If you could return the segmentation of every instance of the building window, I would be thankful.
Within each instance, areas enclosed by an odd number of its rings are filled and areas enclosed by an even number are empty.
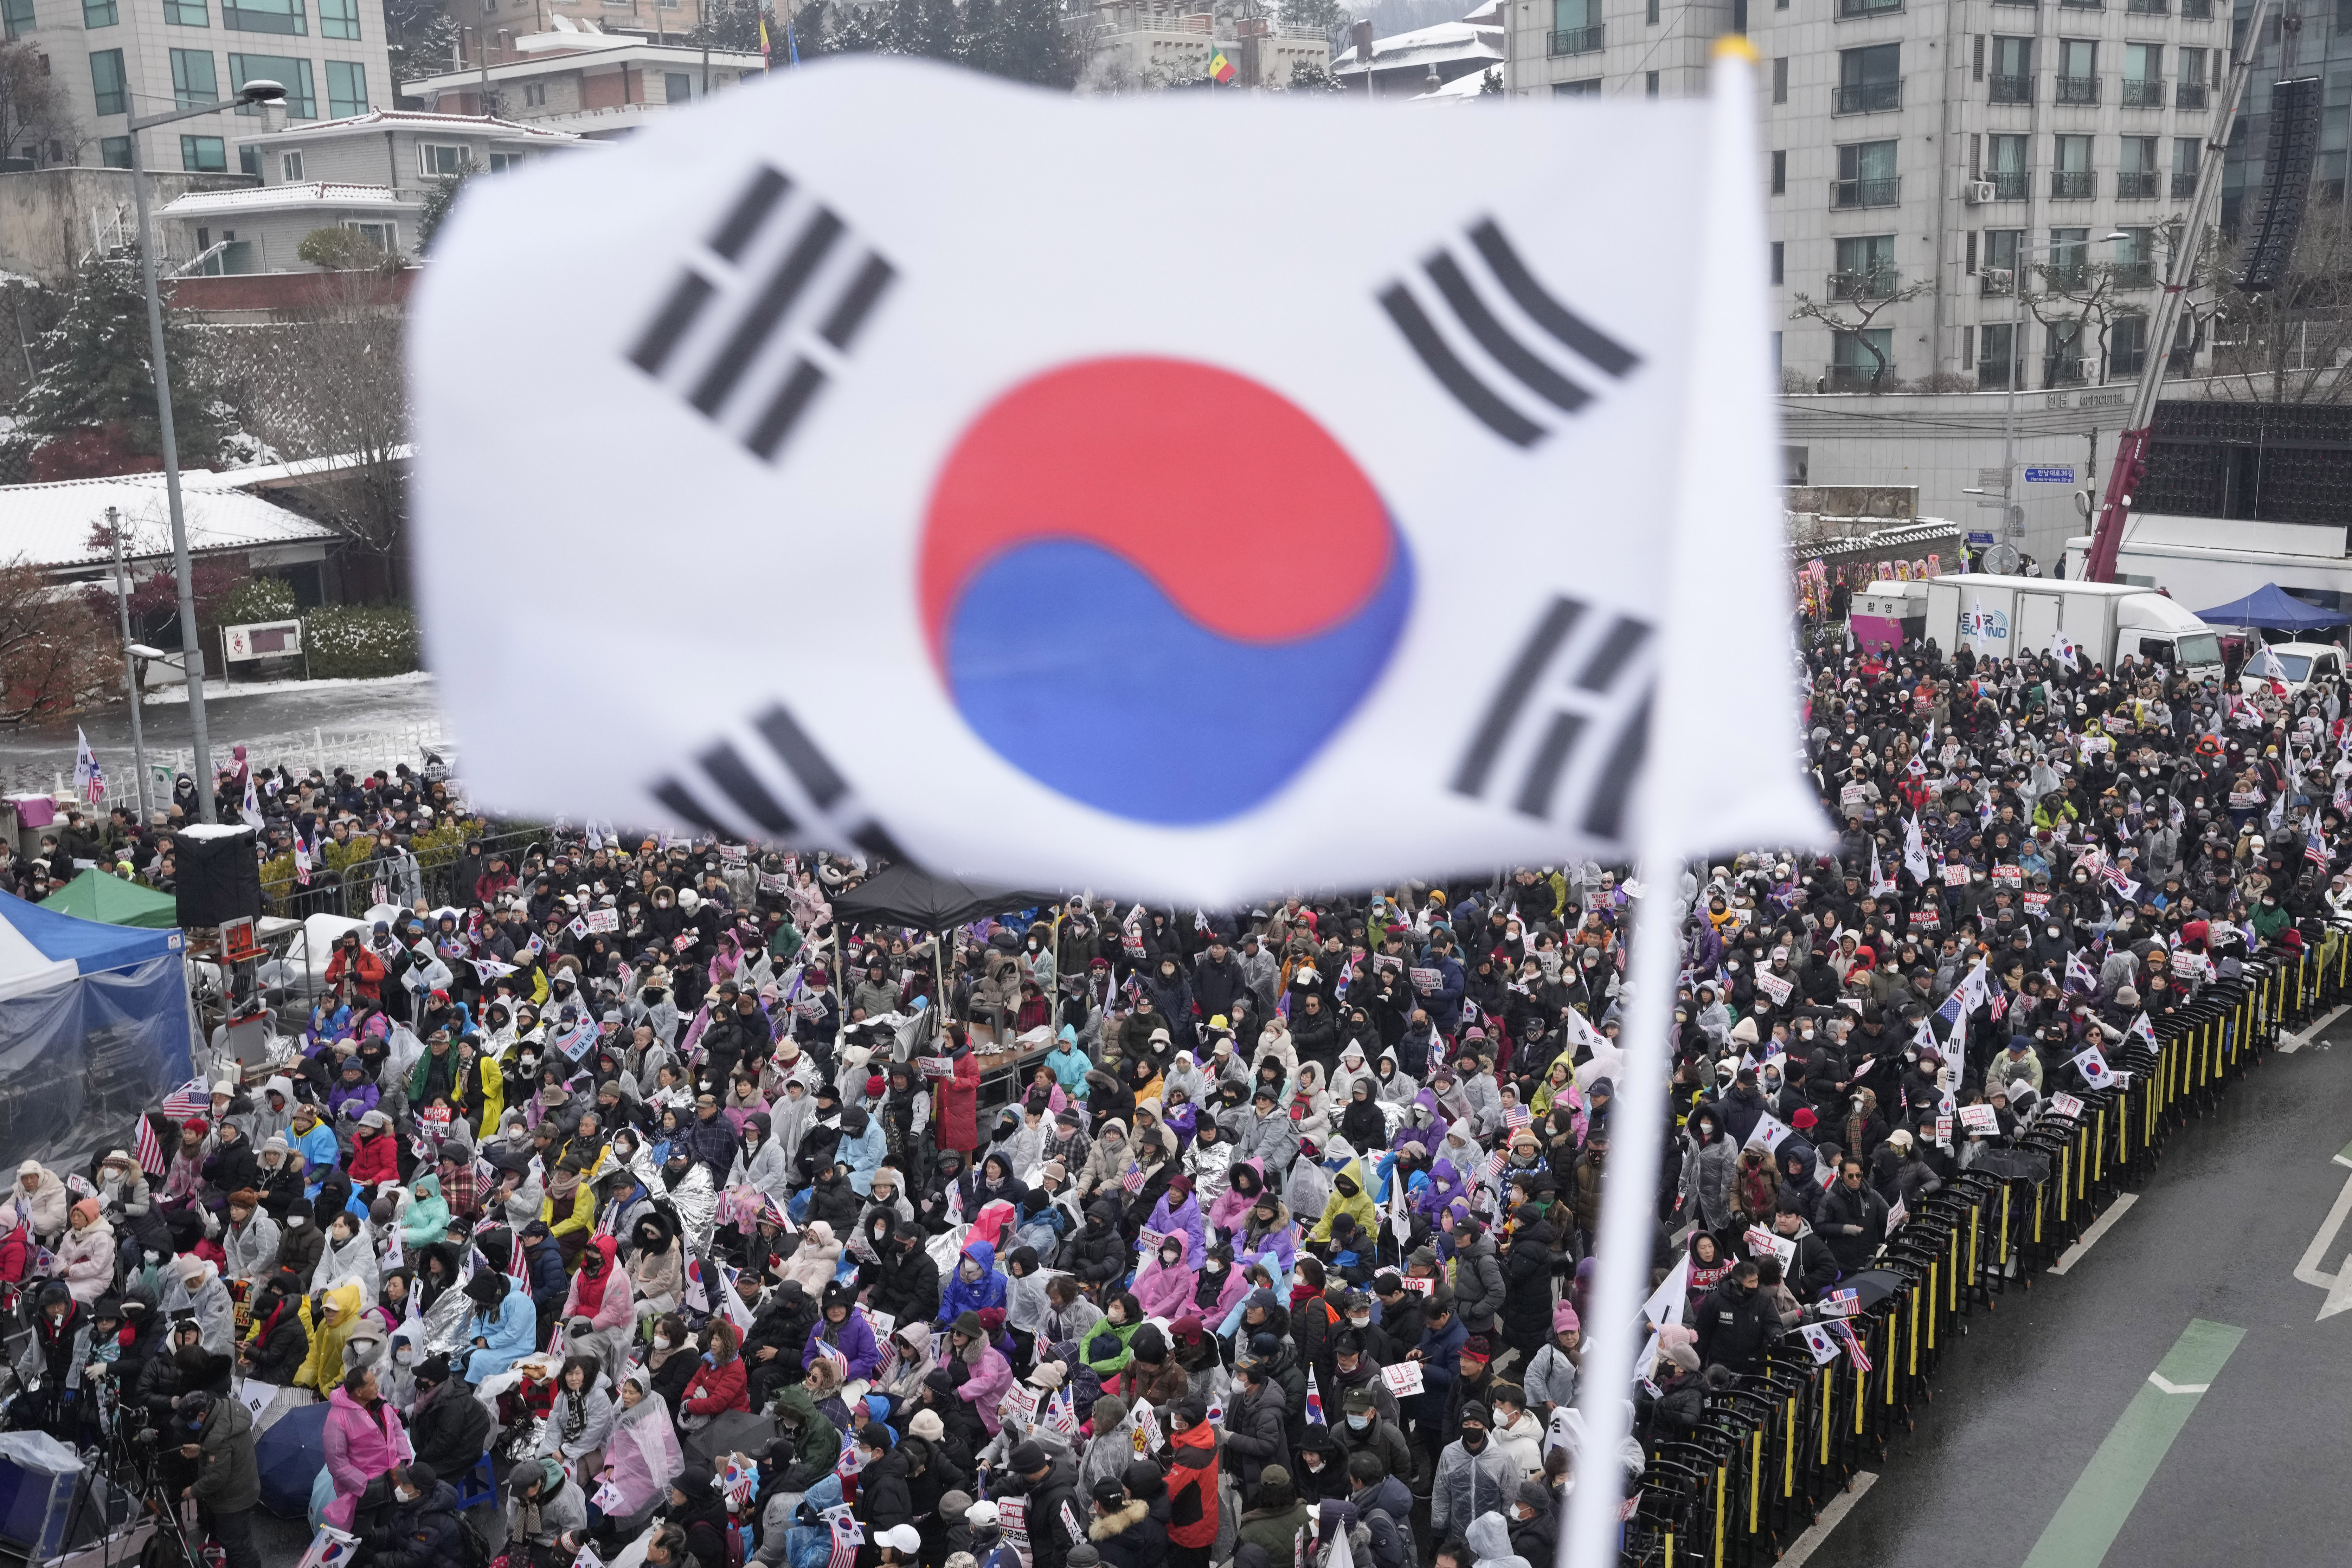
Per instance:
[[[2162,194],[2162,172],[2158,166],[2158,139],[2153,136],[2126,136],[2121,139],[2121,151],[2116,192],[2119,199],[2155,199]]]
[[[2127,108],[2162,108],[2164,101],[2163,46],[2133,43],[2125,45],[2122,105]]]
[[[85,28],[91,29],[117,26],[120,19],[117,0],[83,0]]]
[[[1599,52],[1604,46],[1605,31],[1601,19],[1601,0],[1552,0],[1551,29],[1548,44],[1548,53],[1554,57]]]
[[[1839,78],[1833,112],[1843,114],[1876,112],[1898,110],[1901,106],[1900,44],[1889,44],[1839,51]]]
[[[1661,0],[1646,0],[1645,12],[1645,25],[1654,26],[1659,25],[1661,18]]]
[[[492,172],[503,172],[522,162],[526,155],[520,153],[492,152],[488,156],[488,165]]]
[[[1867,392],[1884,389],[1895,381],[1896,373],[1892,361],[1892,329],[1874,328],[1857,330],[1837,330],[1832,334],[1832,359],[1828,376],[1828,390],[1834,392]]]
[[[308,36],[308,23],[303,0],[222,0],[223,26],[231,29],[291,36]]]
[[[2156,284],[2156,230],[2142,226],[2119,229],[2123,237],[2115,243],[2116,257],[2113,270],[2117,287],[2128,288],[2148,288]]]
[[[388,221],[381,223],[352,220],[345,220],[341,226],[353,230],[371,242],[386,256],[394,255],[397,247],[396,225]]]
[[[320,0],[320,36],[331,38],[358,40],[362,36],[358,0]]]
[[[2062,104],[2096,104],[2099,100],[2095,40],[2062,38],[2058,42],[2058,74],[2056,87],[2056,101]]]
[[[299,151],[284,152],[281,156],[281,180],[288,183],[299,183],[303,182],[303,155]]]
[[[370,107],[363,63],[349,61],[327,61],[325,68],[331,117],[339,119],[366,114]]]
[[[1960,363],[1965,367],[1974,364],[1975,355],[1975,328],[1971,326],[1962,326]]]
[[[1897,143],[1891,140],[1838,146],[1838,175],[1832,189],[1832,206],[1838,209],[1895,205],[1899,195],[1899,180],[1896,171]]]
[[[1885,298],[1898,287],[1894,255],[1895,237],[1891,235],[1838,238],[1835,250],[1836,270],[1829,281],[1832,298],[1850,299]]]
[[[1646,97],[1654,99],[1660,96],[1661,79],[1661,72],[1654,70],[1645,72],[1644,92]]]
[[[690,73],[679,72],[666,73],[664,78],[666,102],[672,104],[682,104],[690,100],[692,94],[692,78]]]
[[[458,175],[470,162],[468,150],[461,145],[428,143],[419,142],[418,147],[420,173],[427,177],[442,177]]]
[[[1771,193],[1775,195],[1784,194],[1786,191],[1787,169],[1787,152],[1776,151],[1771,153]]]
[[[129,170],[132,165],[132,150],[131,140],[128,135],[101,138],[100,144],[101,167]]]
[[[1552,84],[1552,94],[1556,97],[1602,96],[1602,78],[1594,78],[1582,80]]]
[[[171,48],[170,59],[176,106],[183,109],[218,103],[219,99],[214,56],[210,51]]]
[[[258,149],[249,146],[240,146],[238,150],[240,172],[258,180],[263,177],[262,157]]]
[[[185,26],[210,27],[210,16],[207,0],[163,0],[164,16],[168,24]]]
[[[1784,284],[1785,267],[1785,241],[1772,241],[1770,246],[1770,283],[1777,287]]]
[[[2034,40],[2029,37],[1995,37],[1992,41],[1992,57],[1989,93],[1990,101],[1996,103],[2030,103],[2033,101],[2032,47]]]
[[[1772,67],[1772,101],[1775,105],[1788,103],[1789,83],[1789,63],[1786,57],[1773,58]]]
[[[2108,324],[2108,360],[2106,373],[2109,378],[2137,376],[2144,367],[2147,348],[2149,320],[2146,315],[2132,313],[2116,315]]]
[[[1975,363],[1979,387],[1987,390],[2008,387],[2012,360],[2011,350],[2015,329],[2012,323],[1985,323],[1979,329],[1977,358]]]
[[[2054,137],[2051,195],[2053,200],[2089,199],[2095,195],[2095,174],[2092,169],[2093,138],[2089,135],[2062,134]]]
[[[1989,136],[1986,177],[1994,185],[1996,201],[2025,200],[2029,193],[2029,139],[2026,135],[1993,133]]]
[[[525,106],[532,107],[544,107],[546,100],[546,89],[544,83],[525,83],[523,89]]]
[[[251,81],[265,79],[278,82],[287,89],[283,106],[289,119],[310,120],[318,118],[312,63],[309,58],[230,53],[228,57],[229,78],[233,92]],[[235,112],[253,117],[263,112],[259,106],[242,105]]]
[[[2181,47],[2178,52],[2176,106],[2183,110],[2201,110],[2208,106],[2207,81],[2207,50],[2203,48]],[[2338,32],[2350,30],[2339,22]]]
[[[2087,227],[2064,227],[2051,229],[2047,262],[2041,271],[2052,287],[2062,289],[2079,287],[2085,282],[2086,266],[2089,259],[2089,231]]]
[[[180,139],[184,171],[191,172],[226,172],[226,141],[222,138],[215,136],[183,135]]]
[[[5,38],[12,40],[27,32],[34,30],[37,25],[35,0],[0,0],[0,23],[5,23]]]
[[[2079,319],[2065,319],[2051,322],[2046,329],[2046,354],[2044,369],[2044,384],[2050,386],[2078,384],[2084,380],[2084,322]]]
[[[123,50],[118,48],[90,52],[89,58],[96,113],[100,115],[123,114],[128,112],[128,95]]]

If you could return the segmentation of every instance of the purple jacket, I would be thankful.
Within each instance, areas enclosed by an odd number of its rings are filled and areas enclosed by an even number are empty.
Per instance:
[[[848,1359],[845,1382],[870,1377],[879,1362],[878,1347],[865,1316],[853,1310],[840,1326],[831,1346]],[[833,1326],[821,1315],[818,1322],[812,1328],[806,1341],[802,1364],[804,1370],[814,1363],[827,1329]]]

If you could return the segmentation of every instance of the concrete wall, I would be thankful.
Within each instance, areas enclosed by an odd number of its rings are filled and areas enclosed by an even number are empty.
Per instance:
[[[68,286],[82,258],[98,242],[95,230],[111,224],[119,211],[125,237],[136,228],[134,202],[129,172],[97,168],[54,168],[29,172],[0,173],[0,268],[35,277],[49,287]],[[151,175],[151,200],[156,209],[186,192],[237,189],[253,183],[238,175],[172,173]]]

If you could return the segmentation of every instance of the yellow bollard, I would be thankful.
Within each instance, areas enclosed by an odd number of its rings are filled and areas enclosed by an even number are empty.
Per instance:
[[[1793,1475],[1795,1432],[1796,1397],[1792,1394],[1784,1404],[1785,1427],[1784,1455],[1784,1498],[1793,1495]]]
[[[1727,1467],[1718,1466],[1715,1516],[1715,1535],[1716,1542],[1715,1562],[1717,1568],[1723,1568],[1726,1562],[1726,1495],[1727,1488]]]
[[[1752,1536],[1759,1532],[1760,1522],[1760,1492],[1761,1432],[1759,1428],[1751,1432],[1750,1474],[1749,1480],[1748,1533]]]

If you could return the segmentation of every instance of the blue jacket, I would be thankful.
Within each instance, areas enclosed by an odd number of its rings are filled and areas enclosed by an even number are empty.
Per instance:
[[[289,1128],[289,1142],[293,1150],[300,1154],[305,1162],[306,1174],[314,1176],[336,1166],[341,1158],[341,1149],[334,1133],[325,1121],[319,1121],[307,1134],[292,1135]]]
[[[1045,1057],[1045,1064],[1053,1071],[1061,1088],[1070,1096],[1083,1098],[1086,1092],[1086,1073],[1092,1068],[1092,1062],[1074,1043],[1058,1040]]]
[[[473,1348],[466,1364],[466,1378],[474,1385],[508,1369],[535,1349],[537,1313],[530,1293],[511,1288],[498,1307],[487,1314],[478,1308],[465,1332],[465,1340],[485,1339],[486,1348]]]
[[[1439,959],[1431,955],[1425,956],[1418,967],[1439,968],[1444,977],[1438,990],[1418,998],[1432,1024],[1443,1034],[1458,1025],[1466,985],[1465,973],[1458,960],[1451,956]]]
[[[936,1320],[940,1324],[950,1324],[961,1312],[969,1310],[976,1312],[992,1307],[1002,1309],[1006,1306],[1008,1281],[995,1268],[995,1250],[985,1239],[976,1239],[966,1244],[961,1255],[979,1263],[983,1275],[976,1284],[963,1280],[961,1261],[942,1284],[940,1310]]]
[[[871,1177],[887,1153],[887,1137],[879,1116],[868,1115],[865,1134],[856,1138],[844,1134],[836,1147],[835,1161],[850,1166],[849,1186],[861,1196],[870,1196]]]
[[[1459,1356],[1468,1334],[1458,1314],[1449,1314],[1444,1331],[1425,1327],[1418,1347],[1423,1353],[1423,1390],[1413,1416],[1418,1422],[1435,1424],[1444,1421],[1459,1373]]]

